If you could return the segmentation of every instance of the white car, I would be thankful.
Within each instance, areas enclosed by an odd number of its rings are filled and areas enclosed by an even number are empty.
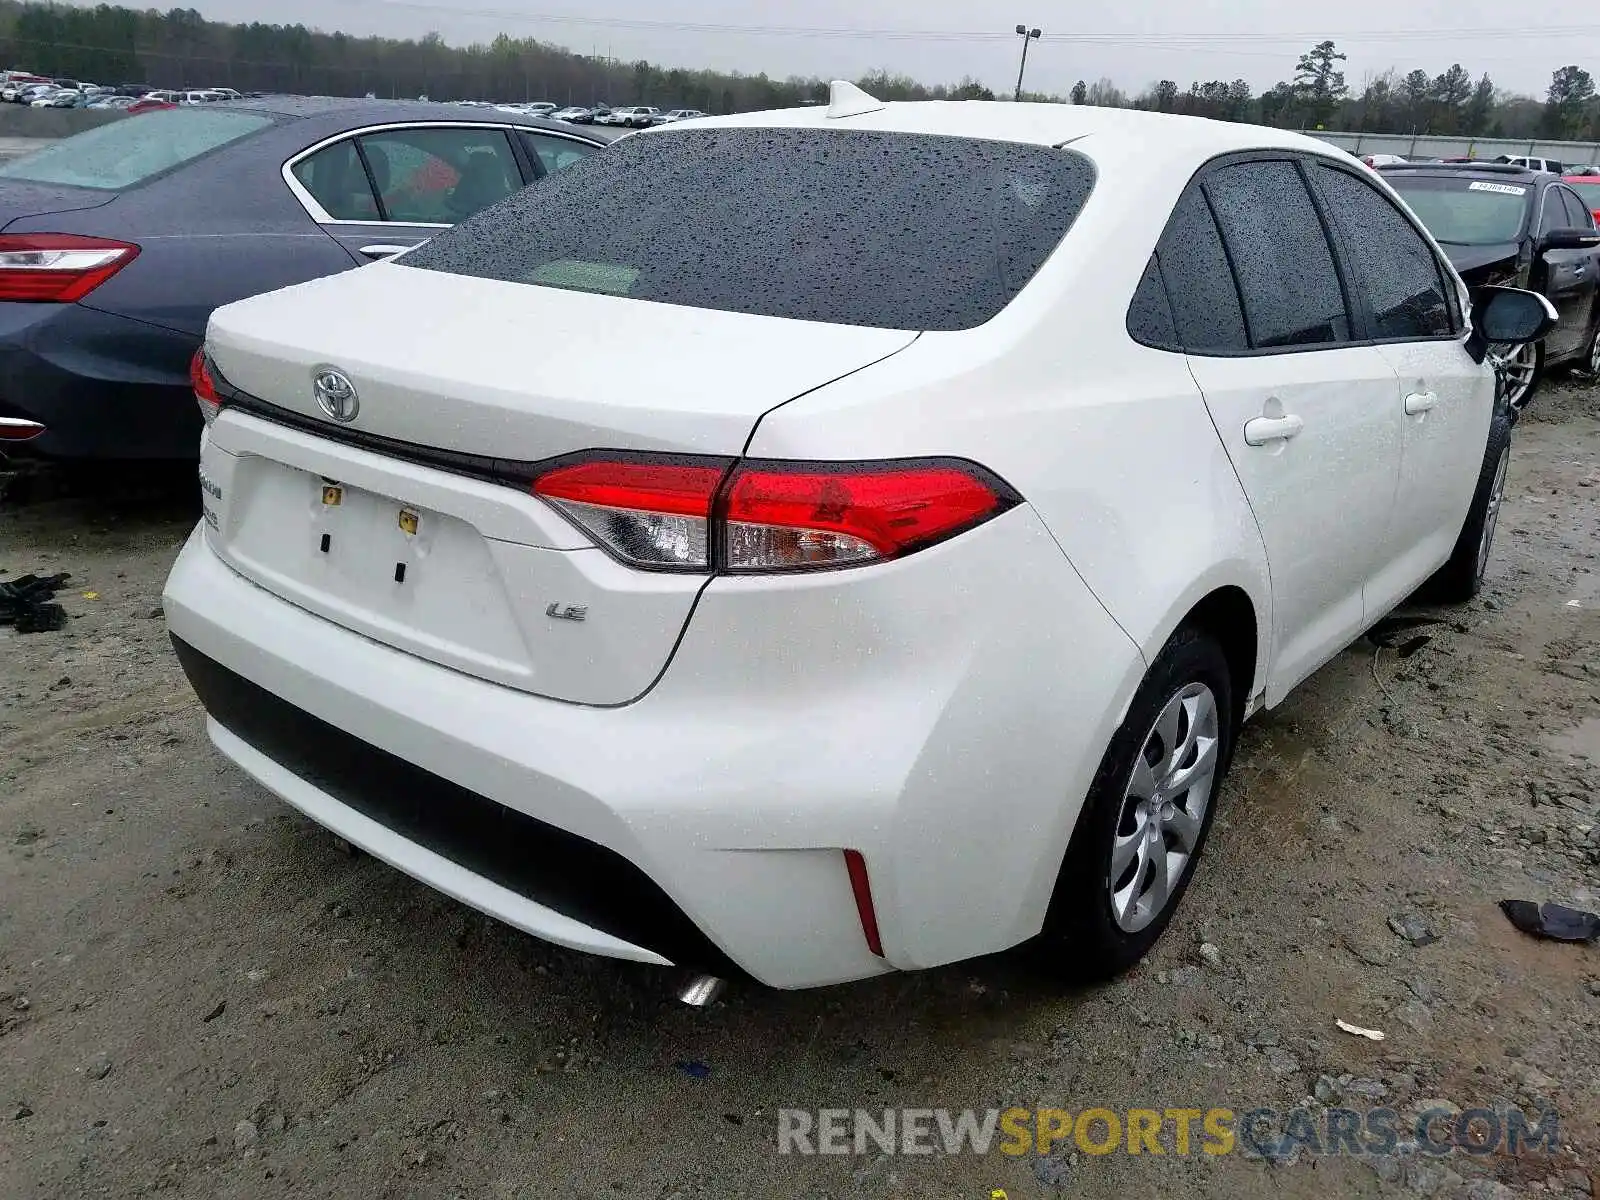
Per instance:
[[[706,114],[700,110],[685,109],[674,109],[658,115],[654,120],[653,124],[667,124],[704,117]]]
[[[650,106],[632,106],[611,109],[608,113],[597,115],[594,123],[599,124],[641,129],[651,126],[660,114],[660,110]]]
[[[1241,723],[1272,705],[1431,577],[1442,596],[1467,597],[1483,578],[1510,450],[1485,344],[1542,337],[1554,313],[1532,293],[1497,289],[1474,303],[1437,247],[1382,179],[1324,143],[1284,131],[1141,112],[1061,105],[880,103],[840,83],[829,106],[713,118],[632,137],[401,257],[219,308],[193,372],[206,425],[200,464],[204,518],[177,559],[164,593],[171,635],[222,752],[290,805],[394,866],[515,927],[570,948],[801,987],[945,964],[1029,942],[1062,974],[1104,976],[1129,966],[1155,942],[1193,875]]]

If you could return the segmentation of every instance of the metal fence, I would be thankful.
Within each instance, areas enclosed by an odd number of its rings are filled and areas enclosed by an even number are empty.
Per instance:
[[[1600,143],[1541,140],[1457,137],[1422,134],[1379,134],[1305,130],[1306,134],[1359,154],[1389,153],[1410,157],[1471,157],[1491,159],[1501,155],[1539,157],[1558,160],[1565,165],[1600,165]]]

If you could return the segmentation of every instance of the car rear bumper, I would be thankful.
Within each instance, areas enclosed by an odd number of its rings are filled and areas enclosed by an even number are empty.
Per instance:
[[[396,867],[505,922],[560,945],[641,961],[745,972],[774,987],[809,987],[962,959],[1016,945],[1040,929],[1071,828],[1105,745],[1143,670],[1137,651],[1087,592],[1029,508],[1021,508],[955,540],[846,584],[844,572],[791,580],[716,580],[707,590],[674,659],[655,688],[632,704],[602,709],[533,697],[393,650],[276,598],[224,565],[198,529],[178,558],[164,594],[169,625],[220,750],[280,797]],[[868,950],[842,849],[860,849],[868,866],[884,956]],[[904,610],[905,630],[884,629],[883,605]]]
[[[0,416],[37,421],[47,432],[7,450],[58,458],[176,459],[197,457],[201,422],[188,382],[188,364],[201,339],[177,331],[78,305],[0,303]]]

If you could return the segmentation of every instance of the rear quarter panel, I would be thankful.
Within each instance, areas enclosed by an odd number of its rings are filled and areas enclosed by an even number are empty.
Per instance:
[[[353,267],[356,261],[310,219],[282,181],[281,163],[310,141],[322,136],[323,121],[290,121],[239,141],[160,178],[124,192],[100,207],[15,221],[7,232],[72,232],[132,241],[142,247],[138,258],[90,295],[88,306],[202,337],[211,311],[223,304]]]

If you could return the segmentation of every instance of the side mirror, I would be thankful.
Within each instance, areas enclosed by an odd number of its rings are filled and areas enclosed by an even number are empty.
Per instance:
[[[1600,246],[1600,231],[1586,230],[1573,228],[1548,231],[1540,240],[1541,251],[1580,249],[1589,249]]]
[[[1473,332],[1466,346],[1475,361],[1483,362],[1490,344],[1517,345],[1542,340],[1558,323],[1558,313],[1552,303],[1541,294],[1521,289],[1497,286],[1482,286],[1472,291],[1472,312]]]

